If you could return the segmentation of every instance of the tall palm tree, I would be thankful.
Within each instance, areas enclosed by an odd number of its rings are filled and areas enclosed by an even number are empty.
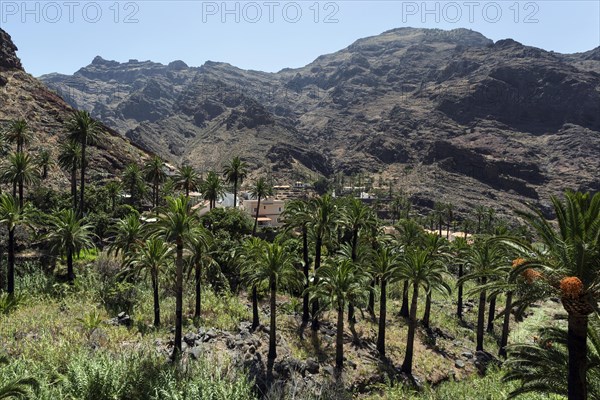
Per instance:
[[[80,143],[69,140],[62,144],[61,145],[58,160],[60,167],[70,172],[71,176],[71,192],[73,209],[77,211],[77,169],[81,166],[82,160],[81,148]]]
[[[111,201],[111,211],[114,213],[116,206],[117,200],[119,197],[122,191],[122,183],[116,180],[110,180],[105,186],[108,195]]]
[[[359,199],[352,198],[347,200],[341,209],[341,225],[350,233],[351,257],[353,262],[357,262],[357,252],[359,236],[359,233],[364,230],[369,232],[376,228],[377,222],[376,217],[372,209],[369,207]],[[348,320],[351,324],[355,322],[354,311],[354,305],[351,301],[348,306]]]
[[[48,223],[49,232],[46,237],[50,244],[50,248],[54,254],[66,255],[67,263],[67,278],[70,283],[73,283],[75,276],[73,266],[73,259],[74,255],[85,249],[93,248],[94,244],[92,239],[94,226],[84,223],[72,209],[65,209],[49,216],[49,225]]]
[[[500,270],[505,262],[504,255],[496,241],[489,239],[483,239],[473,245],[467,255],[465,264],[469,270],[457,283],[462,284],[470,280],[476,281],[478,285],[473,292],[479,294],[476,349],[478,351],[483,351],[485,317],[485,313],[487,294],[487,281],[499,275]]]
[[[130,202],[132,206],[139,204],[145,191],[145,187],[141,169],[136,163],[132,163],[127,165],[123,172],[122,180],[124,187],[128,190],[130,197]]]
[[[188,238],[186,244],[190,254],[189,265],[194,269],[195,304],[194,319],[198,324],[201,316],[201,287],[202,267],[207,263],[213,262],[213,261],[209,254],[212,241],[212,236],[210,232],[202,226],[201,225],[194,227],[193,231]]]
[[[329,299],[337,312],[337,320],[335,361],[336,369],[339,373],[343,367],[344,352],[343,347],[344,342],[343,338],[344,332],[344,312],[345,306],[350,301],[364,296],[367,290],[367,284],[370,277],[365,273],[356,267],[351,260],[345,259],[343,260],[331,260],[316,271],[319,278],[311,289],[315,297],[325,299]]]
[[[417,311],[419,292],[420,288],[424,288],[431,291],[433,288],[444,287],[448,290],[450,289],[444,279],[445,268],[442,263],[432,257],[431,252],[427,249],[419,249],[409,248],[404,254],[400,261],[400,265],[396,271],[396,279],[403,280],[407,280],[412,287],[413,291],[410,310],[409,323],[409,328],[407,338],[406,354],[401,368],[402,372],[411,375],[413,362],[414,348],[414,340],[417,323]]]
[[[17,187],[18,189],[19,206],[23,209],[24,195],[24,187],[36,183],[38,179],[38,175],[34,165],[29,155],[21,152],[17,152],[9,156],[8,163],[3,165],[2,178],[4,182],[11,183],[13,187],[13,196],[17,196]]]
[[[254,265],[246,264],[242,272],[245,277],[245,280],[255,286],[259,286],[263,284],[268,284],[270,295],[270,320],[269,343],[268,359],[273,360],[276,358],[276,299],[277,291],[283,287],[296,287],[300,286],[302,280],[301,273],[295,268],[294,261],[294,255],[286,250],[283,246],[277,243],[265,243],[257,255],[257,263]]]
[[[28,226],[30,223],[32,212],[29,205],[23,208],[22,209],[13,195],[5,193],[0,195],[0,224],[4,224],[8,232],[8,240],[7,247],[8,251],[7,288],[9,295],[14,295],[15,259],[15,246],[16,242],[15,235],[16,227],[22,225]]]
[[[85,188],[85,175],[87,166],[86,153],[87,145],[92,144],[97,140],[100,129],[100,125],[94,120],[93,120],[88,111],[75,111],[71,118],[66,122],[66,127],[70,140],[79,142],[81,146],[81,170],[80,191],[79,214],[83,215],[85,208],[85,202],[84,198]]]
[[[403,251],[412,246],[417,246],[421,244],[425,236],[425,232],[421,226],[415,221],[411,219],[403,219],[396,224],[396,229],[398,232],[397,241],[402,251]],[[409,318],[409,282],[405,280],[403,283],[401,308],[399,314],[402,318]]]
[[[145,164],[143,170],[145,177],[146,181],[152,185],[152,205],[154,209],[158,212],[160,185],[166,178],[166,173],[164,169],[165,164],[163,160],[159,156],[155,156],[148,160]]]
[[[399,265],[400,260],[398,254],[394,252],[388,244],[382,244],[373,256],[371,267],[371,272],[373,276],[379,279],[380,287],[380,302],[378,328],[377,343],[377,349],[381,357],[385,357],[386,314],[387,310],[387,285],[392,282],[395,277],[395,270]]]
[[[588,395],[586,376],[587,364],[587,342],[589,315],[597,308],[597,303],[600,297],[600,194],[566,192],[562,201],[556,197],[551,197],[557,223],[553,224],[545,218],[540,210],[532,208],[530,212],[519,213],[535,232],[541,245],[531,245],[524,241],[508,240],[508,243],[521,250],[527,261],[513,270],[513,274],[520,274],[528,268],[536,268],[544,278],[540,282],[545,283],[549,292],[560,297],[564,308],[568,315],[567,347],[568,351],[568,399],[586,399]]]
[[[300,229],[302,240],[303,268],[304,280],[303,308],[302,319],[303,323],[307,323],[309,319],[309,296],[308,289],[310,281],[309,275],[310,271],[309,246],[308,243],[308,225],[310,221],[310,215],[308,203],[302,200],[291,200],[286,206],[282,216],[284,220],[284,225],[287,230]]]
[[[200,186],[200,178],[196,170],[192,166],[188,165],[183,165],[179,167],[175,175],[175,188],[185,191],[185,195],[189,198],[190,191],[198,190]]]
[[[441,236],[431,233],[426,233],[424,236],[423,243],[424,247],[429,251],[432,258],[437,261],[441,262],[445,265],[448,258],[449,258],[448,249],[448,241]],[[437,286],[439,287],[427,288],[426,295],[426,301],[424,313],[422,321],[424,328],[430,328],[430,318],[432,303],[432,292],[436,289],[443,294],[447,295],[451,292],[446,290],[446,286]]]
[[[250,192],[250,197],[257,200],[257,206],[255,216],[255,220],[253,228],[253,235],[257,235],[256,234],[258,223],[258,218],[260,209],[260,205],[261,199],[265,199],[273,193],[271,185],[267,181],[264,177],[260,177],[252,186]]]
[[[319,278],[318,271],[321,265],[321,257],[324,241],[328,240],[335,229],[338,216],[338,208],[336,202],[328,193],[323,196],[313,199],[310,204],[311,220],[309,227],[315,240],[315,258],[314,267],[315,273],[314,284],[317,284]],[[319,327],[318,316],[319,308],[318,296],[313,300],[312,315],[312,322],[311,329],[316,331]]]
[[[52,160],[50,152],[46,149],[41,149],[38,154],[35,160],[38,168],[40,168],[41,172],[40,174],[42,179],[47,179],[48,169],[52,164]]]
[[[256,265],[264,249],[265,242],[257,237],[254,236],[247,239],[243,242],[241,253],[242,262],[241,263],[243,270],[247,270]],[[252,289],[252,324],[251,329],[254,330],[260,325],[258,305],[258,298],[257,287],[254,282],[247,282]]]
[[[217,173],[213,171],[209,171],[206,178],[201,186],[203,193],[204,199],[209,201],[209,209],[213,209],[216,205],[217,200],[221,199],[225,192],[222,181]]]
[[[138,272],[145,270],[149,272],[151,277],[153,296],[154,320],[154,326],[159,327],[161,323],[160,314],[159,289],[159,276],[161,271],[171,263],[172,259],[173,248],[166,243],[159,237],[149,237],[137,250],[137,251],[130,261],[131,266]]]
[[[481,229],[483,220],[487,212],[487,208],[486,207],[482,205],[477,205],[479,206],[476,206],[474,211],[475,213],[475,217],[477,220],[477,224],[476,233],[481,233]]]
[[[193,232],[195,227],[199,224],[198,216],[194,213],[187,198],[183,196],[176,198],[167,198],[167,205],[159,215],[158,220],[152,228],[152,230],[166,241],[175,245],[176,253],[176,306],[175,345],[173,353],[174,358],[178,358],[181,354],[182,350],[183,281],[183,255],[185,243]]]
[[[450,229],[451,225],[454,220],[454,205],[448,202],[445,206],[445,217],[447,230],[446,239],[449,239]]]
[[[464,285],[461,279],[463,277],[465,270],[464,272],[465,259],[467,255],[469,250],[469,246],[465,238],[457,238],[451,243],[451,247],[450,251],[453,256],[453,259],[456,264],[457,268],[457,281],[456,285],[457,289],[457,310],[456,314],[458,319],[462,321],[463,315],[463,297]]]
[[[26,144],[30,143],[33,137],[28,125],[27,121],[23,119],[17,119],[10,122],[6,131],[4,135],[9,143],[16,143],[17,148],[16,149],[16,153],[22,153]]]
[[[227,183],[233,184],[234,204],[234,208],[237,208],[237,197],[238,185],[242,184],[247,175],[247,164],[243,161],[236,155],[223,170],[223,175]]]

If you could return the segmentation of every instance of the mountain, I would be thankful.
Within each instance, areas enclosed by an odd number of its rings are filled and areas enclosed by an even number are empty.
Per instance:
[[[68,120],[74,109],[41,82],[24,71],[20,61],[16,54],[17,48],[8,34],[0,28],[0,131],[6,123],[18,118],[25,118],[34,136],[33,142],[26,148],[34,155],[42,148],[49,150],[53,160],[57,159],[60,143],[65,140],[64,122]],[[98,142],[89,148],[89,180],[107,179],[122,170],[127,163],[147,158],[146,152],[131,144],[130,141],[109,127],[103,125]],[[56,165],[50,166],[48,181],[55,188],[59,187],[68,188],[68,175]]]
[[[450,30],[402,28],[359,40],[343,50],[320,57],[305,67],[270,73],[239,69],[228,64],[208,61],[200,67],[190,67],[180,60],[166,65],[145,61],[114,62],[98,58],[72,76],[53,74],[39,78],[74,106],[86,109],[137,144],[175,162],[187,161],[202,169],[217,168],[234,154],[240,154],[253,164],[272,171],[275,177],[307,176],[311,170],[323,175],[368,173],[393,182],[423,205],[432,205],[428,199],[453,202],[460,211],[481,203],[496,207],[503,214],[527,201],[548,205],[548,197],[565,189],[600,190],[600,47],[585,53],[565,55],[527,46],[510,39],[493,42],[477,32],[464,29]]]

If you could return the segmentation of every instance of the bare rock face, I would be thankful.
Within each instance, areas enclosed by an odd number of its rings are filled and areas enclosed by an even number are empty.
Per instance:
[[[0,28],[0,67],[10,69],[23,69],[19,58],[17,57],[16,52],[18,49],[13,43],[10,35]]]
[[[132,60],[124,64],[98,58],[72,76],[52,74],[40,78],[74,106],[85,108],[142,147],[175,162],[186,161],[202,169],[215,169],[236,153],[257,167],[267,167],[276,179],[306,176],[308,169],[327,176],[335,173],[354,174],[364,172],[381,175],[415,198],[454,202],[457,209],[467,210],[477,204],[498,206],[498,214],[510,215],[526,201],[543,206],[549,196],[567,189],[596,190],[600,187],[600,71],[600,47],[584,53],[565,55],[527,46],[510,39],[495,42],[467,28],[451,30],[402,28],[359,40],[341,51],[321,56],[305,67],[270,73],[240,69],[228,64],[209,61],[197,69],[177,60],[168,65]]]

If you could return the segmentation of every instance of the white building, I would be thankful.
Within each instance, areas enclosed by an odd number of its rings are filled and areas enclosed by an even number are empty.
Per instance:
[[[260,204],[260,210],[258,210],[258,226],[280,227],[283,223],[281,215],[285,208],[285,204],[283,200],[270,198],[268,199],[261,199]],[[249,200],[243,200],[242,207],[252,218],[255,218],[257,210],[258,201],[254,198]]]

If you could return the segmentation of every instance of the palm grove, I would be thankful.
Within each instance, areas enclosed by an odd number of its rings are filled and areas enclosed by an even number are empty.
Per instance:
[[[494,212],[478,207],[461,223],[465,236],[448,241],[451,224],[457,225],[452,205],[440,204],[425,217],[413,215],[408,198],[398,195],[388,205],[389,220],[383,222],[372,208],[356,198],[335,198],[328,194],[286,203],[284,225],[275,235],[266,235],[258,226],[260,202],[273,194],[264,176],[247,183],[250,167],[237,156],[219,171],[208,171],[204,176],[189,165],[181,165],[172,177],[166,174],[164,161],[155,156],[140,164],[127,165],[119,178],[92,183],[87,176],[90,150],[101,133],[101,126],[84,111],[75,113],[65,124],[66,139],[55,160],[47,149],[38,149],[33,157],[28,151],[34,134],[24,119],[9,123],[0,140],[2,156],[1,177],[6,189],[0,196],[0,224],[4,227],[3,246],[6,250],[6,269],[0,269],[0,287],[4,304],[18,296],[16,278],[20,276],[16,250],[31,244],[55,257],[49,273],[71,285],[77,282],[76,261],[85,250],[96,249],[119,261],[115,280],[128,289],[149,280],[153,304],[152,324],[159,330],[163,321],[161,303],[166,298],[161,285],[172,287],[175,304],[172,359],[182,359],[184,329],[203,324],[202,294],[205,286],[247,294],[251,307],[251,328],[257,330],[268,316],[268,380],[273,380],[272,367],[278,355],[278,318],[281,314],[280,298],[296,298],[299,305],[297,315],[302,328],[317,333],[322,321],[331,319],[335,326],[335,354],[332,359],[336,377],[343,375],[347,347],[357,344],[356,324],[376,324],[375,344],[379,357],[386,361],[386,327],[402,322],[407,327],[404,357],[398,372],[410,378],[413,374],[416,342],[420,332],[431,332],[433,296],[455,302],[455,319],[463,320],[464,297],[477,298],[474,351],[485,352],[485,336],[497,338],[499,358],[505,359],[505,380],[522,383],[511,395],[533,392],[554,393],[574,400],[599,397],[597,351],[595,344],[588,351],[588,342],[598,337],[596,320],[600,283],[600,195],[566,192],[562,198],[552,198],[555,220],[550,221],[537,209],[518,213],[526,228],[514,230],[494,221]],[[567,315],[567,329],[540,328],[540,338],[535,344],[508,344],[512,321],[522,319],[530,306],[558,297]],[[215,207],[228,189],[233,191],[235,205],[242,185],[259,204],[252,221],[240,210]],[[62,192],[43,187],[50,168],[60,167],[70,180],[70,191]],[[200,191],[211,212],[201,216],[190,200],[190,192]],[[401,291],[397,310],[390,307],[390,287]],[[24,393],[34,380],[8,382]],[[268,313],[260,313],[263,295],[268,305]],[[186,309],[186,297],[193,297],[193,310]],[[193,290],[184,291],[188,279]],[[466,239],[469,228],[475,234]]]

